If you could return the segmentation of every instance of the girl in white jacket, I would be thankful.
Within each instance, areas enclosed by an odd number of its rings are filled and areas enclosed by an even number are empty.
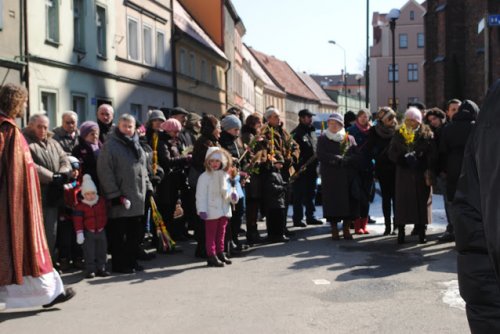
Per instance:
[[[239,198],[235,189],[231,184],[229,178],[228,171],[231,167],[231,158],[229,153],[218,147],[209,147],[205,157],[205,171],[198,179],[196,190],[196,205],[198,214],[205,223],[205,230],[206,250],[208,259],[207,262],[208,266],[222,267],[226,264],[231,264],[231,262],[224,253],[224,240],[226,227],[228,220],[232,215],[231,208],[231,203],[236,204]]]

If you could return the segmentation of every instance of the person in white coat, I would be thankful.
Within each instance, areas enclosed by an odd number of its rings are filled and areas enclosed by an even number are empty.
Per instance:
[[[206,230],[205,235],[207,259],[208,266],[218,267],[222,267],[226,264],[231,264],[231,262],[226,256],[224,252],[224,245],[225,229],[229,219],[232,215],[231,204],[237,203],[239,198],[234,185],[230,182],[228,173],[231,169],[231,158],[228,152],[218,147],[209,147],[205,157],[205,171],[200,176],[197,182],[196,193],[196,206],[199,217],[204,221]]]

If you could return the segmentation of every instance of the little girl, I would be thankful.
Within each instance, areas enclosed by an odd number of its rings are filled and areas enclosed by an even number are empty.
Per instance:
[[[226,264],[231,264],[231,262],[224,253],[224,245],[225,229],[229,219],[232,215],[231,204],[236,204],[239,198],[234,187],[230,187],[228,171],[231,163],[231,159],[230,154],[218,147],[209,147],[205,156],[205,172],[201,174],[197,182],[196,193],[196,203],[197,211],[200,217],[205,223],[205,227],[206,231],[205,236],[206,243],[207,261],[208,266],[218,267],[222,267]]]
[[[104,229],[107,223],[107,211],[105,199],[98,196],[96,187],[90,175],[84,174],[81,188],[81,194],[84,198],[76,206],[73,212],[73,220],[77,238],[77,243],[83,246],[83,250],[86,269],[86,278],[94,278],[95,276],[106,277],[111,274],[106,270],[107,248],[107,243],[105,231]]]

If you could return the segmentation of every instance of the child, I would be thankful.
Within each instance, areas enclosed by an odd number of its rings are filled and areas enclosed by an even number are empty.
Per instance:
[[[234,188],[228,186],[228,173],[231,163],[231,158],[227,152],[218,147],[209,147],[205,156],[205,171],[200,176],[197,182],[196,193],[196,203],[197,211],[200,217],[204,221],[206,231],[205,235],[207,258],[207,265],[212,267],[223,267],[224,263],[229,265],[231,262],[224,253],[224,245],[225,229],[229,219],[232,215],[231,208],[231,204],[237,203],[239,198]]]
[[[266,206],[266,222],[268,233],[268,242],[288,242],[289,238],[284,235],[286,223],[285,201],[287,184],[283,179],[280,170],[283,168],[284,160],[281,155],[277,154],[274,158],[273,165],[267,173],[265,177],[264,190],[264,202]]]
[[[77,237],[77,243],[83,245],[83,249],[86,268],[86,278],[94,278],[95,276],[106,277],[111,274],[106,270],[107,246],[106,236],[104,229],[107,222],[107,216],[106,203],[103,198],[98,196],[96,187],[89,174],[84,174],[81,189],[82,201],[76,205],[73,214],[74,225]]]

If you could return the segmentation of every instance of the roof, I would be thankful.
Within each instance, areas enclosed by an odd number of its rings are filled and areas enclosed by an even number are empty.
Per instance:
[[[284,61],[278,59],[273,56],[269,56],[252,48],[248,48],[255,57],[259,63],[273,80],[277,86],[284,90],[288,94],[309,100],[318,101],[317,97],[312,92],[302,81],[291,67]]]
[[[269,90],[273,91],[277,93],[285,95],[285,92],[277,86],[276,86],[272,80],[258,62],[247,46],[243,44],[242,54],[244,59],[250,64],[251,69],[257,77],[259,77],[264,83],[264,87]]]
[[[213,41],[209,36],[196,22],[178,1],[174,0],[173,4],[174,12],[173,10],[174,22],[175,26],[183,32],[204,46],[212,50],[222,58],[228,60],[224,53]]]
[[[305,72],[297,72],[297,74],[308,87],[317,97],[322,105],[328,105],[333,107],[337,107],[338,106],[336,102],[332,101],[330,98],[316,81],[309,75]]]
[[[344,84],[343,75],[310,75],[320,86],[339,86]],[[365,86],[365,77],[358,74],[351,74],[347,73],[347,86],[359,86],[357,85]],[[359,83],[357,82],[359,77],[361,79]]]

